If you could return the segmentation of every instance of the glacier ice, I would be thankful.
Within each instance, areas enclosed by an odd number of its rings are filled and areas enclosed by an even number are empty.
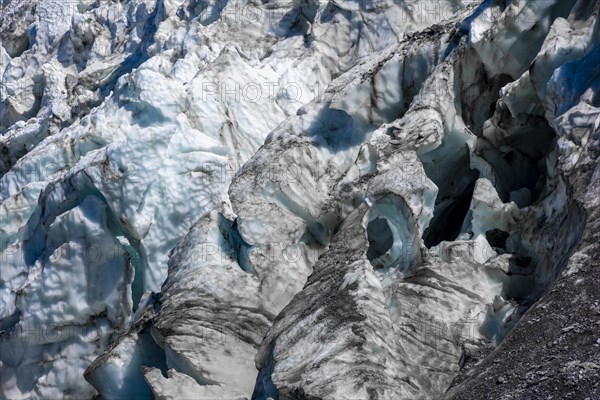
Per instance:
[[[468,349],[499,345],[567,265],[587,226],[585,208],[573,195],[583,183],[582,170],[596,168],[599,115],[600,3],[594,0],[420,1],[251,2],[230,0],[151,0],[107,1],[3,0],[0,21],[0,217],[0,398],[184,398],[365,398],[441,398],[461,369]]]

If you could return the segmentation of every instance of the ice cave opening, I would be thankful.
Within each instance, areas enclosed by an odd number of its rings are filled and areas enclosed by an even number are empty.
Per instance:
[[[370,262],[377,263],[376,260],[385,255],[392,247],[394,240],[392,232],[386,219],[381,217],[377,217],[369,222],[367,229],[368,240],[369,242],[369,247],[367,252],[367,256]]]
[[[366,215],[367,220],[366,227],[366,234],[369,245],[366,253],[366,257],[374,268],[397,268],[403,271],[416,266],[420,259],[420,252],[412,217],[405,202],[399,197],[395,195],[386,195],[375,203]]]

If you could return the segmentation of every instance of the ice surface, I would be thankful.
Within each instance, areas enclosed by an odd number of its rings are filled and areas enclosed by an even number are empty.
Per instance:
[[[524,312],[554,281],[580,237],[586,216],[571,195],[574,183],[563,177],[566,172],[596,162],[587,157],[600,123],[598,2],[514,0],[510,2],[419,1],[267,2],[171,0],[89,1],[2,1],[0,61],[0,217],[0,368],[1,398],[131,398],[285,398],[298,395],[319,398],[440,398],[457,374],[466,346],[501,342]]]

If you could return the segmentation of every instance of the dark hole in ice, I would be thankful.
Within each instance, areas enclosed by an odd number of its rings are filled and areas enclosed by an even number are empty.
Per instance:
[[[506,250],[506,242],[510,235],[508,232],[503,231],[499,229],[494,229],[486,231],[486,238],[489,244],[494,247]]]
[[[455,240],[460,233],[464,221],[468,211],[475,187],[475,182],[471,182],[460,196],[445,203],[441,203],[434,211],[434,216],[429,226],[425,231],[423,237],[426,247],[436,246],[443,241],[448,241]]]
[[[512,135],[504,141],[498,143],[498,148],[492,148],[482,149],[481,155],[492,167],[498,178],[495,184],[496,189],[503,202],[514,201],[520,208],[530,205],[540,198],[545,186],[547,172],[544,160],[554,146],[556,138],[556,134],[546,121],[537,117],[532,117],[522,126],[512,127]]]
[[[423,239],[427,247],[435,246],[443,241],[455,240],[460,233],[464,221],[467,216],[476,181],[479,177],[479,172],[470,167],[470,155],[465,136],[458,134],[450,134],[445,137],[439,147],[429,152],[419,156],[427,176],[438,188],[433,217],[423,235]]]
[[[394,241],[392,232],[386,219],[378,217],[369,222],[367,229],[367,235],[369,243],[367,254],[368,259],[372,262],[384,255],[391,249]]]
[[[511,257],[509,261],[511,269],[511,272],[520,269],[526,268],[530,266],[531,266],[532,261],[531,257],[515,255]]]

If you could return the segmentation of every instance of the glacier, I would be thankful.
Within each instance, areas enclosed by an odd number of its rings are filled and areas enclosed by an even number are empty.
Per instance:
[[[7,399],[409,399],[546,398],[550,395],[593,399],[600,395],[600,299],[597,287],[600,109],[600,1],[596,0],[396,0],[255,2],[243,0],[1,0],[0,21],[0,398]],[[543,366],[550,379],[536,380],[529,372]]]

